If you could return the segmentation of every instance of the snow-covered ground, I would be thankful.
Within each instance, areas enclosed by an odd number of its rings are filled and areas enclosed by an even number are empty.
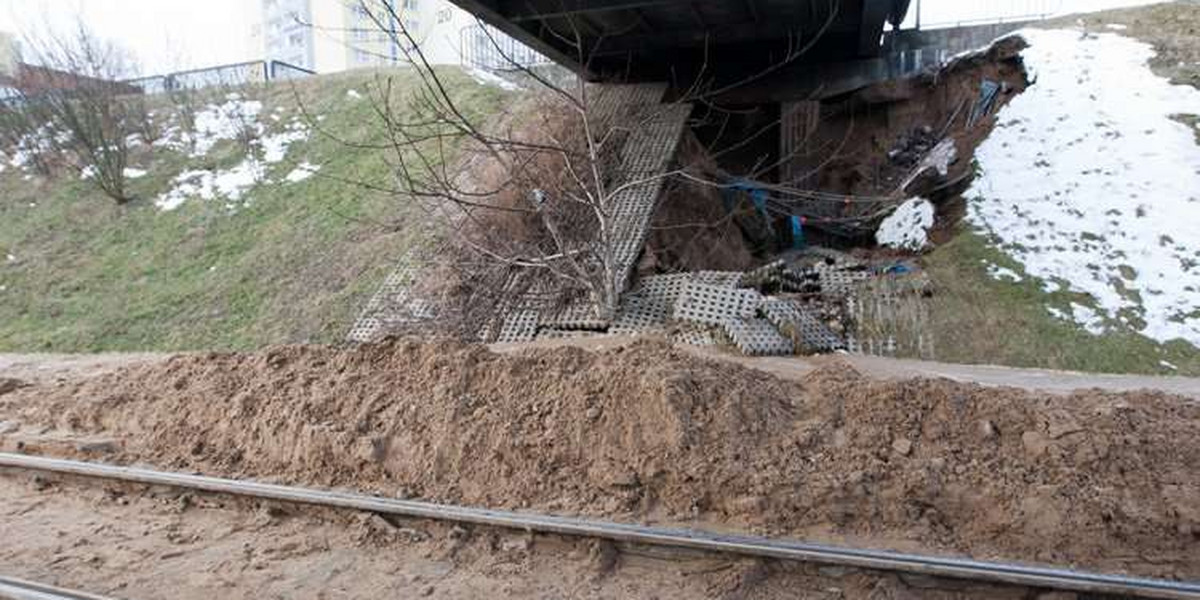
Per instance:
[[[902,204],[881,223],[876,233],[876,240],[881,246],[918,251],[928,245],[928,234],[935,221],[935,209],[931,203],[921,198],[913,198]]]
[[[255,185],[266,183],[270,167],[284,160],[293,144],[308,140],[311,131],[305,122],[294,119],[279,128],[284,119],[278,111],[270,114],[269,118],[276,124],[276,131],[271,132],[261,118],[263,108],[261,102],[247,100],[236,94],[230,94],[222,104],[210,105],[197,113],[195,131],[187,131],[175,126],[162,145],[181,151],[187,151],[192,158],[205,157],[219,142],[237,139],[244,134],[251,137],[252,152],[239,163],[227,169],[191,170],[181,173],[172,180],[172,188],[158,197],[156,204],[161,210],[175,210],[190,199],[224,200],[227,208],[236,209],[241,203],[246,191]],[[302,174],[299,169],[288,174],[284,179],[292,184],[303,181],[318,169],[309,165]]]
[[[1181,338],[1200,347],[1200,148],[1190,127],[1171,119],[1172,115],[1200,113],[1200,90],[1171,84],[1150,71],[1151,46],[1114,33],[1084,36],[1079,31],[1023,31],[1031,45],[1023,54],[1036,83],[999,113],[997,128],[976,154],[982,172],[969,193],[969,219],[996,236],[1030,276],[1041,278],[1052,289],[1059,280],[1071,291],[1090,295],[1096,310],[1077,303],[1059,314],[1098,333],[1108,324],[1127,321],[1122,310],[1137,317],[1131,325],[1150,338],[1161,341]]]

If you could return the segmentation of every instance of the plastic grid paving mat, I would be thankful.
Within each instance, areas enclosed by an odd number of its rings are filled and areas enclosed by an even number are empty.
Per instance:
[[[645,243],[652,217],[660,195],[666,170],[676,151],[691,110],[691,105],[652,107],[656,111],[645,124],[635,129],[626,141],[622,150],[622,175],[628,180],[634,181],[613,194],[610,200],[615,260],[618,281],[625,285]]]
[[[823,323],[806,307],[798,301],[772,298],[764,301],[761,309],[764,316],[782,332],[798,342],[802,350],[808,352],[828,352],[846,347],[844,341]]]
[[[607,320],[600,318],[596,308],[587,298],[580,298],[556,310],[550,311],[543,311],[539,319],[539,326],[546,328],[590,330],[602,330],[607,328],[610,324]]]
[[[673,315],[674,319],[718,325],[733,319],[752,317],[762,300],[762,296],[754,290],[736,289],[708,285],[692,282],[685,287],[674,306]]]
[[[667,84],[663,83],[615,85],[609,84],[589,85],[590,103],[589,111],[592,120],[601,122],[614,120],[624,112],[632,105],[651,105],[658,104],[666,92]]]
[[[397,266],[386,278],[364,308],[346,336],[348,342],[363,343],[375,340],[393,326],[414,323],[434,318],[434,311],[428,303],[418,298],[411,298],[410,289],[423,264],[422,260],[414,253],[407,253],[397,261]]]
[[[722,328],[729,338],[732,344],[744,354],[751,356],[787,355],[794,353],[794,345],[791,339],[786,337],[769,321],[759,318],[744,318],[729,320],[722,324]]]
[[[737,285],[739,287],[757,287],[782,280],[786,265],[784,261],[778,260],[767,264],[747,272],[741,273]]]
[[[854,270],[842,267],[833,267],[818,265],[816,269],[823,294],[827,296],[845,296],[851,294],[859,282],[866,280],[870,277],[868,272],[861,270]]]
[[[538,312],[530,309],[519,309],[509,312],[506,316],[495,341],[501,343],[525,342],[534,340],[538,330]]]
[[[672,332],[670,338],[675,343],[697,346],[713,346],[719,343],[719,336],[713,327],[696,323],[685,323]]]
[[[627,334],[642,330],[660,328],[666,325],[671,313],[671,305],[637,296],[631,296],[624,300],[610,331],[614,333]]]
[[[591,336],[596,334],[592,331],[567,329],[547,328],[540,328],[535,335],[535,340],[558,339],[571,339]]]

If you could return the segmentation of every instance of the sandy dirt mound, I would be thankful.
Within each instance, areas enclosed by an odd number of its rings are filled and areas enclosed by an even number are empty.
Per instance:
[[[475,345],[398,341],[350,350],[319,347],[281,347],[258,353],[183,356],[73,384],[19,390],[0,398],[0,419],[19,422],[22,433],[49,427],[55,432],[114,436],[123,444],[120,459],[222,474],[356,488],[455,503],[670,521],[691,521],[781,535],[1041,562],[1191,579],[1200,576],[1200,405],[1171,395],[1080,392],[1066,398],[934,380],[874,383],[846,367],[824,368],[799,384],[648,341],[598,354],[573,348],[542,349],[502,356]]]

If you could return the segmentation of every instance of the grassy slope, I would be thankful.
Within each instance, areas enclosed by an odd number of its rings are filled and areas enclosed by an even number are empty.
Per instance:
[[[1190,375],[1200,377],[1200,350],[1182,341],[1161,344],[1130,331],[1111,332],[1096,336],[1071,323],[1056,318],[1046,311],[1049,305],[1070,312],[1069,303],[1089,304],[1085,296],[1064,292],[1045,293],[1039,281],[1026,277],[1018,263],[996,248],[981,234],[965,229],[950,242],[924,258],[925,267],[936,287],[931,301],[929,326],[937,345],[936,358],[949,361],[1099,372]],[[987,272],[988,263],[1011,269],[1023,276],[1020,283],[994,280]],[[1163,366],[1161,360],[1179,367],[1177,371]]]
[[[1108,372],[1191,375],[1200,377],[1200,349],[1180,341],[1162,345],[1129,331],[1093,336],[1079,327],[1055,318],[1046,311],[1047,305],[1067,310],[1071,301],[1088,305],[1087,297],[1066,293],[1045,293],[1037,282],[1026,278],[1020,283],[997,281],[988,276],[985,264],[989,262],[1022,273],[1021,266],[965,225],[954,240],[925,257],[925,265],[937,288],[929,324],[937,344],[936,358],[949,361]],[[1106,31],[1104,24],[1117,23],[1128,25],[1124,33],[1154,44],[1161,55],[1152,65],[1158,73],[1178,83],[1200,85],[1200,39],[1194,33],[1200,30],[1200,2],[1191,0],[1172,4],[1103,12],[1080,17],[1091,30]],[[1048,26],[1075,26],[1078,17],[1071,17]],[[1177,372],[1159,363],[1164,360],[1178,367]]]
[[[396,198],[337,181],[335,177],[386,183],[389,173],[382,151],[352,149],[317,133],[306,142],[293,145],[286,161],[274,166],[269,178],[277,182],[301,159],[324,165],[320,174],[301,183],[261,185],[248,192],[249,205],[231,214],[218,202],[190,201],[174,212],[160,212],[152,199],[170,187],[170,179],[185,166],[234,163],[242,159],[235,143],[224,143],[198,163],[188,164],[181,156],[162,152],[137,162],[141,168],[151,159],[150,175],[135,181],[135,191],[143,199],[128,207],[118,207],[74,176],[28,180],[11,168],[0,175],[0,254],[13,253],[17,261],[0,263],[0,351],[55,351],[239,349],[289,341],[334,341],[343,336],[358,309],[389,269],[389,258],[397,255],[421,232],[412,227],[398,233],[385,224],[405,221],[412,211]],[[370,101],[347,98],[347,89],[366,91],[378,75],[360,72],[319,78],[259,91],[265,105],[264,116],[280,105],[295,114],[297,92],[313,114],[326,115],[321,127],[355,140],[379,139],[381,132]],[[476,84],[456,71],[449,77],[464,107],[479,115],[503,100],[501,91]],[[413,83],[411,75],[393,72],[400,90]]]

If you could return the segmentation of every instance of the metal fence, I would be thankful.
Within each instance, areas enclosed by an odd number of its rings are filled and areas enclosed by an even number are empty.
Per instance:
[[[993,0],[965,2],[961,0],[913,0],[908,16],[901,28],[934,29],[998,23],[1040,20],[1061,13],[1067,5],[1063,0]]]
[[[314,75],[315,71],[280,61],[252,61],[184,71],[162,75],[132,79],[123,82],[141,89],[145,93],[160,93],[184,89],[198,89],[207,87],[237,85],[303,78]]]
[[[492,71],[509,71],[551,64],[549,59],[504,33],[490,26],[477,24],[463,28],[460,32],[460,45],[463,67],[476,68]]]

